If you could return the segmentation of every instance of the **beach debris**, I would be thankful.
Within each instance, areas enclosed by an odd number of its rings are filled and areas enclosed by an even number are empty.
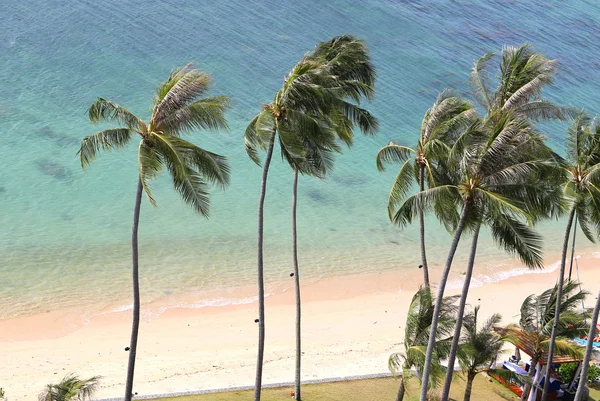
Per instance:
[[[294,273],[290,273],[290,277],[293,277],[294,275]]]
[[[255,319],[255,321],[253,322],[258,323],[259,321],[259,319]]]
[[[418,267],[419,269],[423,268],[423,266],[421,263]]]
[[[79,144],[80,140],[65,134],[57,133],[49,126],[47,125],[40,128],[37,133],[38,136],[44,138],[57,144],[65,147],[72,146]]]
[[[124,349],[125,351],[129,351],[130,349],[129,345],[128,347],[125,347]]]
[[[70,170],[66,167],[60,164],[54,162],[47,159],[41,159],[36,161],[36,165],[41,172],[52,177],[62,180],[72,180],[72,174]]]

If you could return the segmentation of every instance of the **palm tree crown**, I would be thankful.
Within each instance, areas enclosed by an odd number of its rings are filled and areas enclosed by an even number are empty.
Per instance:
[[[388,366],[393,373],[402,373],[402,381],[397,400],[401,401],[410,369],[415,367],[419,378],[425,358],[425,352],[429,339],[431,323],[434,311],[434,300],[429,287],[422,287],[415,293],[409,306],[404,333],[403,347],[405,351],[392,354],[389,359]],[[436,333],[436,342],[434,363],[429,384],[432,387],[436,387],[443,377],[443,368],[440,361],[446,357],[449,350],[451,335],[455,323],[456,303],[458,296],[451,296],[443,299],[440,311],[438,329]]]
[[[137,133],[141,138],[138,148],[138,164],[140,176],[145,193],[152,204],[156,204],[148,182],[157,176],[165,166],[172,177],[175,189],[180,193],[185,202],[190,204],[194,210],[207,217],[209,212],[208,182],[224,187],[229,183],[229,168],[224,157],[202,149],[182,139],[181,135],[199,128],[208,129],[227,128],[224,113],[229,104],[229,98],[222,96],[199,98],[207,93],[211,84],[210,76],[189,65],[171,72],[169,79],[159,86],[153,99],[154,104],[151,115],[147,123],[122,106],[105,99],[100,98],[90,106],[88,114],[91,121],[95,123],[102,121],[122,123],[123,127],[103,130],[85,138],[78,153],[84,168],[91,164],[99,150],[111,150],[125,147]]]
[[[83,401],[87,399],[91,399],[92,396],[98,388],[99,384],[100,376],[95,376],[88,379],[80,379],[76,374],[69,374],[62,379],[58,384],[48,384],[44,390],[39,396],[39,401]]]

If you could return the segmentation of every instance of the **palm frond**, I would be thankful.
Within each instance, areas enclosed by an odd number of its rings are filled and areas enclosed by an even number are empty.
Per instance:
[[[266,108],[251,121],[246,129],[244,139],[245,145],[245,149],[248,155],[256,164],[260,165],[260,159],[258,155],[258,149],[265,150],[269,144],[271,136],[275,135],[276,131],[275,119],[270,111]]]
[[[221,128],[226,129],[228,128],[224,113],[226,109],[230,107],[230,99],[225,96],[217,96],[202,99],[191,104],[186,105],[177,109],[170,114],[166,115],[160,119],[153,120],[152,124],[154,129],[172,135],[178,135],[198,129],[203,129],[216,130]]]
[[[416,154],[416,151],[411,148],[405,146],[399,145],[391,141],[389,144],[380,148],[378,152],[376,157],[377,167],[379,171],[384,171],[385,169],[384,163],[403,163],[408,160],[411,155],[411,153]]]
[[[194,68],[191,63],[183,67],[172,71],[168,79],[157,88],[156,95],[154,99],[155,106],[154,107],[151,120],[160,125],[169,116],[173,114],[207,92],[212,83],[209,74]]]
[[[125,147],[130,142],[132,135],[132,131],[127,128],[117,128],[100,131],[90,136],[85,137],[82,141],[81,146],[77,154],[80,158],[81,165],[83,169],[89,166],[95,158],[98,151],[102,149],[108,151]]]
[[[143,139],[139,144],[138,149],[138,168],[142,185],[145,192],[151,204],[156,208],[157,204],[152,193],[149,182],[159,174],[163,167],[163,160],[161,154],[157,153],[154,147],[147,145]]]
[[[487,53],[476,61],[471,71],[469,78],[469,82],[474,96],[480,105],[486,109],[491,109],[492,106],[489,89],[490,86],[489,81],[489,77],[487,70],[490,60],[496,55],[493,53]]]
[[[101,121],[111,122],[114,121],[118,122],[124,125],[129,129],[135,131],[139,131],[145,129],[145,123],[131,112],[122,106],[108,100],[99,97],[90,107],[88,110],[89,119],[95,124]]]
[[[188,147],[183,144],[184,141],[176,137],[160,135],[153,135],[155,149],[160,155],[162,161],[167,168],[171,175],[175,189],[186,203],[190,204],[195,211],[201,214],[206,218],[209,214],[209,206],[210,202],[208,192],[207,184],[202,174],[193,168],[190,160],[192,156]]]
[[[412,196],[406,199],[402,205],[398,209],[394,215],[392,222],[400,226],[404,226],[411,223],[413,219],[418,216],[419,210],[425,212],[429,210],[438,202],[449,202],[457,195],[452,191],[454,187],[449,185],[442,185],[437,187],[427,189]]]

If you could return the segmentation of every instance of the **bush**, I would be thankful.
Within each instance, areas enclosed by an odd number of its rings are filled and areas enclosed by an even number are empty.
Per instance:
[[[591,365],[589,368],[588,372],[587,379],[589,382],[595,382],[600,381],[600,366],[595,365]]]
[[[569,381],[573,376],[575,372],[577,364],[575,363],[566,363],[568,364],[563,364],[559,366],[559,373],[564,382]],[[600,367],[595,365],[591,365],[588,370],[587,379],[588,382],[592,382],[600,380]]]

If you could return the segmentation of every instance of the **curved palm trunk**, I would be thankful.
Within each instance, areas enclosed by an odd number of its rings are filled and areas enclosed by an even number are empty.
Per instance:
[[[463,210],[450,248],[445,267],[439,284],[430,331],[428,343],[421,380],[422,379],[420,397],[420,401],[427,401],[428,386],[433,354],[433,350],[435,345],[437,328],[442,301],[446,284],[450,271],[453,259],[465,224],[468,212],[470,208],[470,201],[465,201]]]
[[[577,224],[577,220],[575,216],[574,220],[573,235],[571,251],[570,263],[568,279],[571,280],[572,273],[572,269],[574,258],[574,253],[576,240]]]
[[[403,401],[404,396],[405,392],[404,373],[403,374],[400,379],[400,386],[397,395],[396,401]]]
[[[583,396],[584,388],[586,384],[588,371],[589,369],[591,356],[593,348],[593,338],[594,338],[600,310],[600,290],[597,297],[596,304],[593,313],[592,320],[587,342],[585,356],[584,355],[583,365],[577,391],[575,396],[574,401],[583,401]]]
[[[530,369],[528,373],[528,378],[529,378],[528,382],[525,386],[521,397],[521,401],[526,401],[532,388],[532,385],[530,384],[533,380],[535,370],[539,360],[539,357],[533,357],[530,364]]]
[[[423,268],[424,281],[424,285],[428,288],[430,287],[430,283],[429,279],[427,259],[426,257],[425,238],[424,215],[423,210],[419,210],[420,232],[420,236],[421,256]],[[424,191],[424,165],[420,163],[419,170],[419,180],[420,192]]]
[[[477,374],[473,372],[469,372],[467,376],[467,380],[465,392],[463,401],[470,401],[470,399],[472,391],[473,382]]]
[[[566,229],[563,246],[560,270],[557,286],[557,292],[554,323],[552,329],[548,352],[547,366],[550,368],[552,363],[555,341],[556,341],[558,324],[560,319],[560,312],[565,272],[566,258],[570,233],[574,218],[575,210],[574,208],[570,214]],[[545,380],[541,401],[546,401],[550,382],[550,380]],[[548,377],[550,372],[548,369],[547,375]]]
[[[297,230],[296,221],[297,199],[298,175],[298,170],[294,169],[293,193],[292,208],[292,234],[293,246],[292,244],[295,284],[296,312],[296,355],[295,378],[295,391],[294,395],[296,400],[301,400],[301,391],[300,387],[301,381],[301,309],[300,288],[297,245]]]
[[[126,384],[124,401],[131,401],[133,394],[133,383],[137,345],[140,316],[140,302],[138,262],[138,231],[141,202],[143,188],[141,178],[138,178],[138,184],[134,212],[132,231],[132,274],[133,296],[133,307],[132,328],[130,344]]]
[[[268,171],[272,157],[276,131],[273,131],[270,141],[264,165],[261,184],[261,191],[259,200],[258,217],[258,308],[259,315],[258,320],[259,330],[257,362],[254,396],[254,401],[260,401],[262,385],[262,372],[264,352],[265,334],[264,292],[263,265],[263,243],[264,221],[264,200],[265,200]]]
[[[454,366],[461,332],[465,308],[473,270],[477,247],[480,224],[478,224],[475,229],[473,235],[470,254],[458,309],[456,323],[452,341],[450,353],[448,359],[448,366],[441,398],[441,401],[448,401],[451,384],[454,372]],[[469,399],[470,397],[470,393],[469,382],[467,382],[467,389],[469,392]],[[465,392],[465,401],[468,401],[468,399]]]

